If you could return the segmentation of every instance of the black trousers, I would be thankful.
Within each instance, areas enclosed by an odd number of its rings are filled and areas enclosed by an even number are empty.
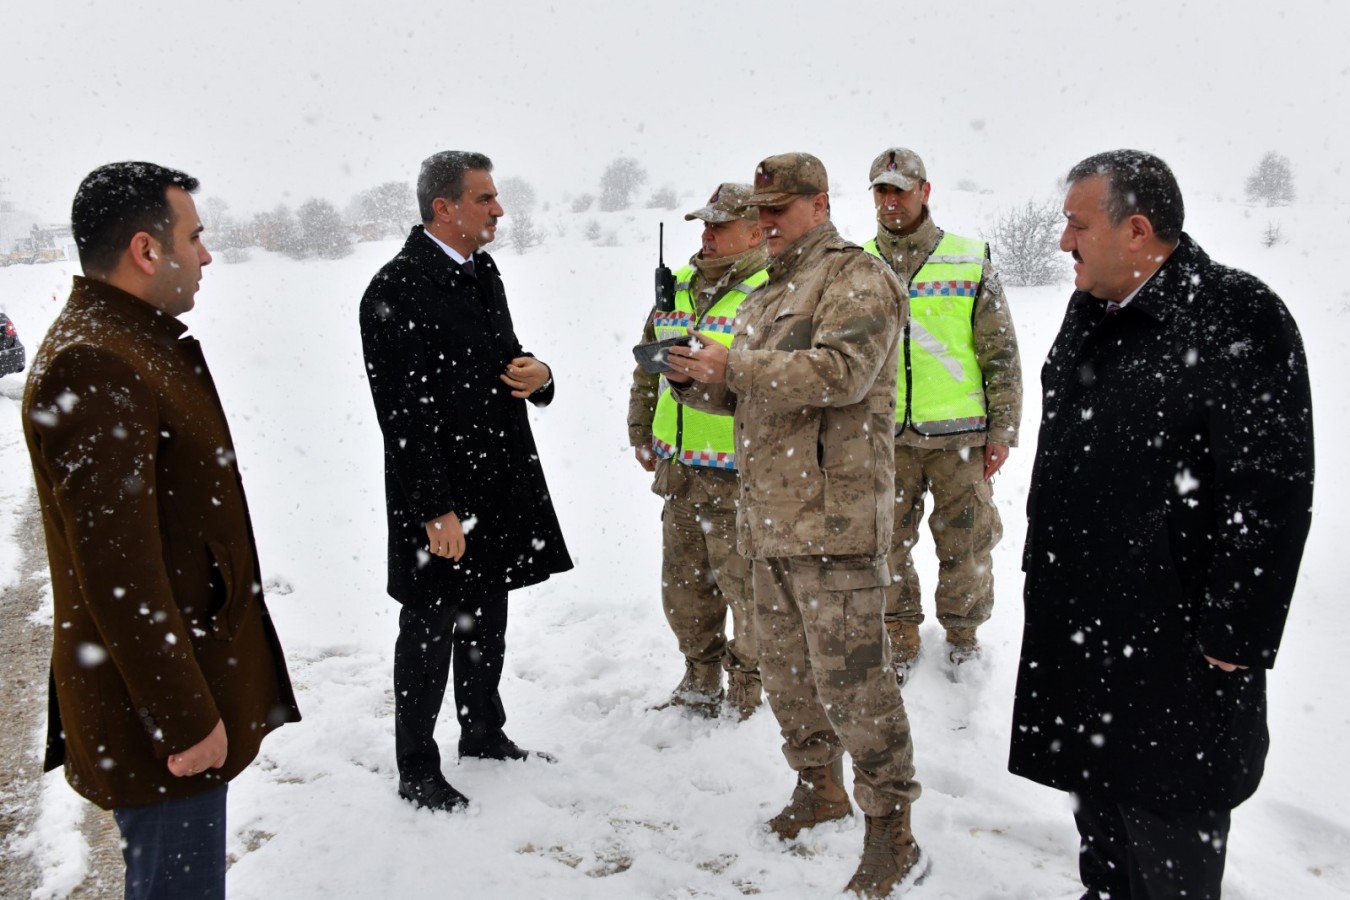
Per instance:
[[[1230,810],[1191,812],[1161,811],[1128,804],[1095,802],[1076,795],[1075,819],[1080,835],[1080,876],[1086,889],[1083,900],[1173,900],[1220,900],[1221,888],[1231,816]]]
[[[394,657],[396,763],[402,781],[416,781],[441,776],[441,759],[434,735],[453,662],[454,696],[462,743],[489,742],[499,738],[506,718],[498,691],[503,667],[508,605],[506,592],[485,598],[444,603],[433,609],[402,607]]]

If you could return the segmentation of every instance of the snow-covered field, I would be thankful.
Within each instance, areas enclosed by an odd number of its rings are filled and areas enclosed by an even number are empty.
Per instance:
[[[577,570],[513,595],[504,691],[512,738],[559,755],[558,766],[454,762],[455,719],[448,709],[440,733],[447,777],[475,801],[467,816],[419,813],[395,796],[391,666],[397,607],[384,593],[384,527],[379,436],[363,374],[355,309],[367,281],[399,243],[364,244],[341,262],[295,261],[255,251],[251,262],[210,266],[188,324],[204,345],[236,437],[272,606],[306,719],[269,737],[257,762],[230,789],[229,884],[233,900],[463,896],[479,898],[829,897],[847,882],[861,849],[862,821],[818,829],[788,852],[757,829],[787,798],[793,782],[767,705],[745,725],[648,710],[678,682],[683,666],[659,607],[659,504],[626,444],[624,423],[631,356],[649,300],[657,218],[667,222],[667,262],[680,261],[696,247],[698,230],[675,214],[645,210],[599,217],[620,245],[600,248],[582,238],[584,216],[537,214],[550,239],[526,255],[495,247],[522,342],[552,366],[559,385],[554,405],[531,416]],[[1350,709],[1339,664],[1350,627],[1338,546],[1349,529],[1347,477],[1339,459],[1350,403],[1334,369],[1350,348],[1350,291],[1324,276],[1350,217],[1344,207],[1307,205],[1275,211],[1190,196],[1188,230],[1216,259],[1254,271],[1282,294],[1303,330],[1311,364],[1321,462],[1314,525],[1278,668],[1270,678],[1272,752],[1263,788],[1235,814],[1225,893],[1236,900],[1350,896],[1350,783],[1341,754],[1350,742]],[[935,865],[913,898],[1055,898],[1077,896],[1075,833],[1065,797],[1007,774],[1005,761],[1021,613],[1023,510],[1039,412],[1038,371],[1070,289],[1010,289],[1028,384],[1024,437],[995,488],[1007,535],[996,553],[999,606],[983,633],[986,659],[953,684],[930,651],[905,690],[924,795],[914,808],[914,831]],[[39,897],[63,897],[81,880],[85,865],[74,827],[81,803],[55,772],[45,777],[38,825],[23,841],[45,874]],[[0,589],[16,581],[15,511],[33,495],[18,417],[21,375],[0,382]],[[67,294],[72,264],[0,269],[0,300],[32,352]],[[948,191],[934,196],[938,223],[969,234],[988,226],[998,197]],[[871,234],[869,198],[854,191],[834,201],[841,230],[858,241]],[[1276,220],[1288,243],[1267,249],[1260,236]],[[930,543],[916,551],[927,588],[933,585]],[[941,630],[930,618],[924,640],[936,648]],[[701,205],[702,190],[682,200],[681,211]]]

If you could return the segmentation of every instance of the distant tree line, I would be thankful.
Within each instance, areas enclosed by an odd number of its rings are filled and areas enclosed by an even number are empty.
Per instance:
[[[337,259],[350,253],[355,242],[402,236],[419,218],[412,186],[403,182],[387,182],[358,193],[341,213],[327,199],[308,199],[293,211],[285,203],[242,222],[233,218],[225,201],[212,197],[201,203],[204,222],[210,231],[210,246],[226,252],[226,260],[246,259],[247,249],[255,247],[297,258]],[[1058,201],[1033,199],[1000,213],[984,235],[994,249],[996,266],[1006,283],[1021,286],[1046,285],[1063,279],[1066,270],[1058,245],[1063,223]],[[585,214],[596,208],[605,214],[631,209],[648,181],[648,173],[635,157],[621,156],[609,161],[600,176],[597,192],[562,197],[571,214]],[[498,196],[506,212],[497,246],[523,254],[544,242],[549,231],[534,219],[539,200],[534,186],[518,175],[497,178]],[[1295,198],[1290,160],[1273,151],[1264,155],[1244,185],[1249,201],[1275,206],[1288,204]],[[643,205],[650,209],[677,209],[681,198],[674,188],[664,184],[648,194]],[[605,231],[598,219],[588,217],[581,232],[587,240],[605,247],[619,244],[618,231]],[[1283,241],[1277,225],[1271,225],[1263,239],[1268,247]],[[559,237],[568,234],[567,223],[559,219],[552,226]],[[976,189],[972,182],[963,182],[962,189]]]
[[[257,213],[251,219],[241,220],[230,215],[228,203],[219,197],[208,197],[200,204],[203,221],[209,232],[209,247],[226,252],[226,260],[247,259],[247,249],[253,248],[282,253],[296,259],[311,257],[334,259],[349,255],[355,242],[377,240],[402,234],[419,219],[412,189],[407,183],[387,182],[357,194],[342,213],[327,199],[310,198],[293,211],[287,204],[280,204],[271,210]]]
[[[420,221],[412,186],[403,182],[386,182],[358,193],[341,212],[328,200],[311,197],[294,210],[284,203],[246,219],[231,215],[229,203],[219,197],[207,197],[199,204],[211,249],[221,251],[226,262],[246,260],[251,247],[281,253],[296,259],[311,258],[336,259],[350,254],[355,243],[403,236],[411,225]],[[504,176],[497,180],[500,201],[507,212],[498,244],[522,254],[544,242],[548,231],[533,218],[539,199],[534,186],[520,176]],[[607,212],[629,210],[648,177],[646,171],[634,157],[618,157],[607,164],[598,184],[599,210]],[[662,186],[645,201],[648,208],[675,209],[679,197],[672,187]],[[584,193],[570,200],[570,210],[575,213],[586,212],[596,203],[596,194]],[[600,239],[599,224],[593,220],[585,230],[592,240]],[[554,228],[560,236],[567,233],[567,226],[559,221]],[[613,232],[606,243],[618,243]]]

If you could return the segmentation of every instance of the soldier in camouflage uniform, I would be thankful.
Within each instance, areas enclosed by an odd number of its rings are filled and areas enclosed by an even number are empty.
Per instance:
[[[685,674],[668,702],[707,716],[717,716],[723,698],[722,669],[728,670],[727,703],[741,720],[749,717],[762,701],[762,689],[755,649],[749,563],[735,548],[736,506],[739,489],[730,419],[683,408],[660,377],[635,367],[628,414],[629,438],[639,465],[655,474],[653,491],[664,498],[663,525],[662,604],[685,661]],[[744,205],[752,190],[749,185],[726,183],[718,187],[706,206],[684,217],[705,222],[701,249],[677,275],[675,310],[653,310],[642,333],[644,342],[686,333],[689,327],[721,335],[729,343],[736,311],[747,296],[766,281],[767,258],[757,208]],[[732,639],[724,635],[728,607],[732,618]]]
[[[769,157],[758,166],[751,204],[759,207],[770,255],[769,282],[742,305],[731,349],[710,342],[669,352],[675,370],[666,376],[685,403],[702,409],[733,413],[741,485],[738,534],[741,550],[752,558],[757,635],[764,686],[784,738],[783,752],[799,779],[789,803],[767,826],[782,839],[794,839],[804,828],[853,814],[842,780],[842,754],[852,755],[856,800],[867,816],[863,858],[847,889],[866,897],[880,897],[922,874],[927,865],[909,829],[911,804],[918,797],[909,724],[892,667],[883,616],[894,493],[892,440],[899,327],[908,310],[905,289],[888,268],[840,236],[829,220],[828,180],[822,163],[807,153]]]
[[[927,203],[931,188],[922,159],[910,149],[896,148],[882,152],[871,165],[870,176],[878,223],[876,237],[864,247],[887,262],[910,290],[910,317],[902,332],[895,439],[896,499],[895,524],[889,561],[895,583],[888,589],[886,621],[901,682],[920,653],[921,591],[911,552],[924,511],[925,493],[932,492],[934,507],[928,520],[940,565],[935,608],[946,633],[948,660],[957,666],[979,655],[976,629],[990,617],[994,600],[991,552],[1003,533],[992,495],[992,480],[1017,442],[1022,396],[1020,357],[1010,309],[991,261],[987,243],[942,231],[932,219]]]

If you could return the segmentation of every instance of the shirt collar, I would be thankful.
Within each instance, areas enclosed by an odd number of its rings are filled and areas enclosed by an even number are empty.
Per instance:
[[[423,233],[446,253],[457,264],[462,266],[466,262],[466,258],[452,247],[439,239],[428,230],[424,229]]]

